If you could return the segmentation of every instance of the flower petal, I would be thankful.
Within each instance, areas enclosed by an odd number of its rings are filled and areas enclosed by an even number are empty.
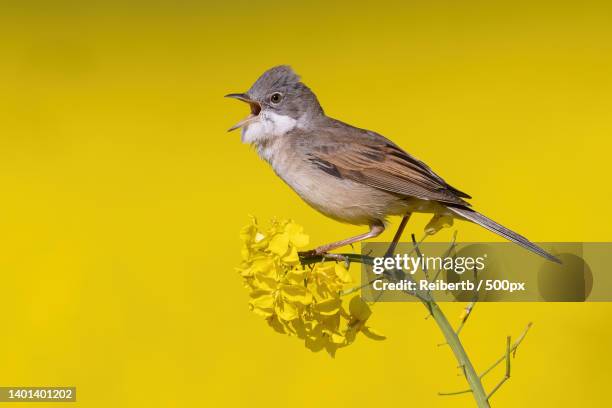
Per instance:
[[[285,255],[288,249],[289,241],[288,234],[284,233],[273,236],[268,245],[268,250],[273,253],[280,256]]]
[[[269,258],[260,258],[253,261],[251,266],[251,270],[253,274],[260,274],[265,275],[271,277],[276,277],[276,272],[274,266],[275,266],[273,260]]]
[[[315,265],[313,272],[313,273],[317,275],[320,279],[327,280],[331,279],[333,278],[335,274],[335,270],[334,265],[319,263]]]
[[[250,293],[251,299],[250,304],[257,309],[266,309],[271,310],[274,306],[275,301],[274,296],[272,292],[265,290],[257,289]]]
[[[315,304],[315,311],[322,315],[326,316],[330,316],[336,314],[340,311],[341,303],[341,299],[337,298],[332,298]]]
[[[335,265],[335,273],[338,277],[343,283],[348,283],[352,282],[352,279],[349,273],[343,264],[339,263],[338,263],[336,264]]]
[[[306,271],[300,267],[294,267],[293,269],[288,272],[285,276],[285,281],[290,284],[292,284],[303,285],[306,277]]]
[[[277,302],[276,304],[275,311],[277,315],[281,321],[289,321],[299,318],[297,309],[289,302]]]
[[[271,292],[277,289],[278,285],[278,281],[275,279],[262,274],[255,275],[255,279],[251,282],[253,286],[259,289]]]
[[[291,246],[289,250],[289,253],[282,258],[282,262],[290,264],[295,264],[299,263],[299,257],[298,252],[295,246]]]
[[[268,317],[267,321],[270,326],[271,327],[277,332],[283,334],[287,333],[286,332],[286,328],[285,327],[280,321],[276,315],[275,315]]]
[[[332,333],[330,336],[331,343],[332,342],[336,344],[345,344],[346,342],[346,341],[345,337],[337,333]]]
[[[316,352],[320,351],[325,347],[326,341],[325,336],[324,338],[322,334],[317,336],[307,336],[305,339],[305,347],[309,349],[314,352]]]
[[[243,242],[248,243],[249,243],[254,240],[255,237],[257,232],[257,228],[256,224],[252,223],[242,228],[240,232],[240,237]]]
[[[375,340],[385,340],[386,338],[387,337],[379,333],[372,328],[367,326],[364,326],[361,330],[363,334],[367,336],[369,338]]]
[[[370,308],[366,302],[362,300],[360,296],[356,296],[351,299],[349,306],[349,310],[352,316],[360,321],[364,322],[370,317],[372,312]]]
[[[293,222],[289,222],[285,227],[285,231],[289,236],[290,242],[294,245],[299,248],[303,247],[309,244],[309,236],[303,233],[303,227]]]
[[[312,301],[312,294],[304,286],[294,285],[285,285],[287,284],[281,286],[281,294],[286,300],[304,305],[309,305]]]

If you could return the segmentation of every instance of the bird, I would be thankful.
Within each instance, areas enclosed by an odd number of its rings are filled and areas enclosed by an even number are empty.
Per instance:
[[[432,214],[432,218],[425,228],[426,233],[433,234],[443,227],[452,225],[455,219],[470,221],[551,261],[560,262],[557,258],[524,237],[474,210],[468,200],[471,196],[450,185],[422,161],[411,155],[389,139],[373,131],[359,128],[327,116],[314,93],[288,65],[279,65],[266,70],[246,92],[229,94],[224,96],[248,103],[251,113],[227,131],[241,130],[241,141],[254,147],[260,157],[270,164],[275,173],[309,205],[324,215],[339,222],[369,227],[366,233],[317,247],[312,252],[317,255],[324,255],[335,249],[379,236],[384,231],[390,216],[403,216],[394,240],[396,244],[411,214],[416,213]]]

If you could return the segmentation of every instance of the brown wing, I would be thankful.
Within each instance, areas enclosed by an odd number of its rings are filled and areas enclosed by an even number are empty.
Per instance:
[[[335,176],[349,179],[400,195],[464,206],[470,205],[460,197],[469,198],[471,197],[449,185],[426,165],[410,155],[389,140],[378,134],[353,127],[340,122],[335,121],[334,126],[328,127],[326,133],[317,135],[310,140],[308,154],[310,161],[324,171]]]

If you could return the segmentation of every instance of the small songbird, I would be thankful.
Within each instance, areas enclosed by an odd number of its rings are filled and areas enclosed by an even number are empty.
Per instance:
[[[504,227],[472,209],[467,201],[470,196],[448,184],[424,163],[406,152],[396,144],[375,132],[358,128],[326,116],[315,95],[288,66],[277,66],[263,73],[246,93],[236,93],[225,96],[249,103],[251,114],[233,127],[229,131],[242,128],[242,141],[255,147],[259,155],[271,165],[277,175],[282,179],[308,204],[326,216],[344,223],[369,226],[369,232],[340,241],[321,246],[313,250],[317,254],[324,254],[334,249],[380,235],[384,230],[387,217],[397,215],[404,217],[399,230],[403,229],[410,214],[414,212],[434,214],[426,229],[429,234],[452,223],[453,218],[471,221],[552,261],[559,262],[556,258],[524,237]],[[398,240],[401,232],[395,235]]]

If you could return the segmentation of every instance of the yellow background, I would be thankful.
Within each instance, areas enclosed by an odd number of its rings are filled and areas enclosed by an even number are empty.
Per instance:
[[[377,2],[373,7],[355,3],[221,2],[50,2],[4,1],[0,6],[0,305],[0,385],[76,385],[79,402],[72,406],[94,407],[289,406],[409,406],[454,407],[472,406],[471,396],[437,397],[436,392],[464,387],[449,349],[437,346],[442,337],[420,304],[377,304],[372,324],[389,338],[381,343],[362,338],[333,358],[306,350],[299,341],[275,333],[247,308],[247,293],[233,267],[240,261],[238,231],[252,213],[265,224],[271,217],[290,217],[305,225],[314,245],[363,231],[325,218],[309,208],[228,128],[247,113],[246,107],[222,95],[246,90],[261,72],[275,64],[290,63],[319,97],[328,115],[384,134],[427,163],[453,185],[473,195],[476,208],[536,241],[610,241],[611,235],[609,157],[612,122],[612,7],[604,2],[507,2],[488,5],[466,2]],[[609,406],[609,383],[612,304],[486,304],[478,305],[462,336],[475,365],[481,369],[503,353],[506,334],[518,335],[529,320],[535,323],[514,361],[513,376],[492,401],[494,407]],[[460,240],[493,240],[497,237],[475,226],[459,222]],[[408,230],[420,233],[426,218],[415,216]],[[462,305],[445,305],[449,318],[457,320]],[[485,383],[490,387],[502,373],[498,371]],[[447,240],[452,232],[446,230],[435,239]],[[391,239],[391,229],[380,240]]]

